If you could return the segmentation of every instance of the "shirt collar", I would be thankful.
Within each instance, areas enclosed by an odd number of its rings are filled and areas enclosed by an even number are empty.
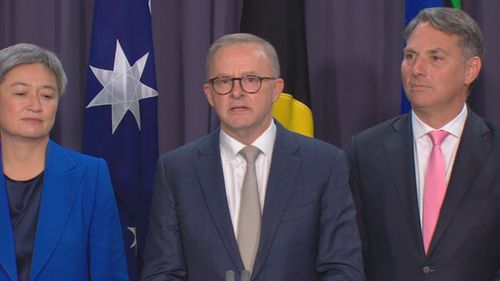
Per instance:
[[[251,145],[259,148],[266,157],[271,157],[273,150],[276,137],[276,133],[277,129],[274,120],[273,120],[269,126]],[[247,145],[240,142],[232,137],[226,133],[221,129],[219,138],[220,142],[221,152],[227,155],[230,159],[234,159],[238,154],[239,151]]]
[[[437,130],[444,130],[448,132],[457,138],[460,138],[463,130],[468,113],[467,105],[465,103],[460,113],[452,120]],[[421,138],[431,131],[435,130],[435,129],[426,124],[417,116],[412,109],[412,126],[413,130],[414,140],[417,140]]]

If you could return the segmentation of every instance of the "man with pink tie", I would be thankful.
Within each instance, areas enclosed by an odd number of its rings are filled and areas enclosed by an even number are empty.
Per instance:
[[[351,184],[358,210],[358,221],[362,235],[367,281],[414,281],[419,280],[492,281],[500,268],[500,128],[482,119],[469,109],[466,103],[471,87],[478,76],[483,62],[483,40],[481,31],[475,21],[463,11],[449,8],[430,8],[421,11],[405,30],[406,45],[401,66],[402,81],[408,98],[412,106],[412,111],[384,122],[353,136],[347,151],[351,167]]]

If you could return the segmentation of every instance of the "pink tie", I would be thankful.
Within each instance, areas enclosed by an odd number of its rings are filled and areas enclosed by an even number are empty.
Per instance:
[[[430,131],[428,134],[432,141],[433,145],[427,165],[425,177],[423,201],[423,236],[425,252],[428,253],[429,246],[437,223],[441,207],[446,191],[446,180],[445,163],[440,145],[448,134],[448,132],[441,130],[437,131]]]

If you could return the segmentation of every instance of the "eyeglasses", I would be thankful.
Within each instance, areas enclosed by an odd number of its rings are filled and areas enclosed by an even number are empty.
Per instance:
[[[246,75],[241,77],[232,77],[220,76],[209,79],[208,82],[212,87],[215,92],[220,95],[224,95],[229,94],[232,90],[234,86],[234,80],[240,80],[240,86],[245,93],[253,94],[259,91],[262,85],[262,80],[268,80],[266,79],[272,80],[277,78],[269,77],[262,77],[255,75]]]

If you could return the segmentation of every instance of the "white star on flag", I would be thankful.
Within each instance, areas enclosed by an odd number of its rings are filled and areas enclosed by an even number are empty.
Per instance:
[[[128,110],[134,115],[139,131],[141,127],[139,100],[156,96],[158,95],[157,91],[141,82],[140,79],[144,70],[149,53],[147,53],[131,66],[118,40],[117,41],[113,70],[102,69],[91,66],[90,67],[95,76],[104,87],[91,101],[86,108],[104,105],[111,105],[112,113],[112,132],[113,134]]]

